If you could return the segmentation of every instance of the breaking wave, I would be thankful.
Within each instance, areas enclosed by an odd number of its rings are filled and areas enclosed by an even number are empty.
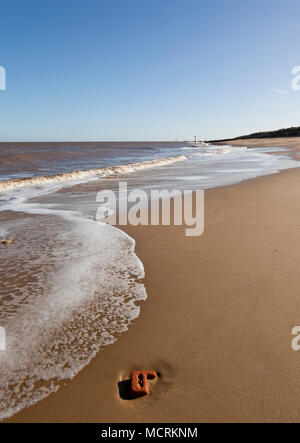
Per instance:
[[[184,155],[151,160],[128,164],[85,170],[77,170],[65,173],[53,175],[28,178],[23,178],[11,180],[0,181],[0,192],[4,192],[19,188],[22,188],[28,186],[34,186],[52,183],[62,182],[74,180],[89,180],[100,176],[104,177],[112,175],[128,173],[151,168],[165,166],[177,162],[185,160],[188,158]]]

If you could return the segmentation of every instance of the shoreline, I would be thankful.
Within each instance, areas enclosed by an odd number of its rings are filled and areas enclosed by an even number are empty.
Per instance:
[[[201,237],[184,237],[184,227],[152,226],[122,226],[122,230],[136,240],[136,253],[145,267],[145,284],[148,296],[145,302],[140,303],[140,315],[116,343],[105,348],[71,381],[38,404],[22,411],[5,422],[161,422],[300,421],[300,388],[296,382],[300,367],[300,358],[296,352],[291,350],[291,328],[300,323],[300,299],[298,295],[300,255],[294,245],[300,238],[296,228],[300,220],[298,183],[300,172],[297,168],[205,191],[205,231]],[[132,369],[159,370],[162,375],[149,397],[131,401],[122,400],[119,396],[118,381],[127,379]]]
[[[241,147],[245,146],[250,147],[280,147],[294,149],[297,153],[300,149],[300,137],[279,137],[277,138],[260,138],[238,139],[230,140],[222,142],[216,142],[211,144],[220,145],[228,145]]]

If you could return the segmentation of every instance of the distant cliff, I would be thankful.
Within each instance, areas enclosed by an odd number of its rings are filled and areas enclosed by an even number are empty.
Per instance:
[[[287,137],[295,137],[300,136],[300,127],[291,127],[289,128],[285,128],[273,131],[271,131],[259,132],[228,139],[210,140],[210,142],[219,142],[226,141],[243,139],[260,138],[266,138]]]

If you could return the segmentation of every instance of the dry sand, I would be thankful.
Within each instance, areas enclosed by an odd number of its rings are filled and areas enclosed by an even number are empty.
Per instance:
[[[104,349],[84,370],[57,392],[40,403],[17,414],[9,421],[22,422],[175,422],[300,421],[300,353],[291,349],[291,329],[300,322],[300,168],[248,181],[237,185],[205,191],[205,233],[199,237],[185,237],[183,227],[126,227],[126,232],[136,239],[136,251],[145,266],[148,300],[141,304],[141,314],[126,333],[122,334],[117,343]],[[160,370],[162,376],[152,388],[151,396],[129,401],[120,399],[117,382],[128,377],[132,369]]]

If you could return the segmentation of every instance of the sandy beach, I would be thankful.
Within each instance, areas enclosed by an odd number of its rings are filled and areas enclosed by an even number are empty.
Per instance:
[[[230,140],[223,142],[219,142],[215,144],[237,146],[258,147],[280,147],[294,149],[297,153],[300,148],[300,137],[277,137],[275,138],[254,138],[242,139]]]
[[[199,237],[184,237],[184,227],[142,226],[121,228],[136,240],[136,252],[145,267],[145,283],[149,299],[140,303],[142,313],[114,345],[104,348],[86,368],[57,392],[36,405],[24,410],[7,420],[11,422],[243,422],[300,421],[300,354],[291,349],[291,329],[300,323],[299,271],[300,251],[296,246],[300,240],[300,213],[299,168],[243,182],[239,184],[205,191],[205,233]],[[119,397],[118,382],[127,379],[133,369],[155,370],[161,373],[158,382],[151,385],[151,395],[137,400],[124,400]]]
[[[18,1],[2,2],[0,73],[0,423],[69,423],[71,440],[73,423],[89,424],[95,438],[200,438],[204,423],[300,423],[300,127],[298,111],[300,92],[299,30],[300,2],[249,1],[115,0],[60,1]]]

